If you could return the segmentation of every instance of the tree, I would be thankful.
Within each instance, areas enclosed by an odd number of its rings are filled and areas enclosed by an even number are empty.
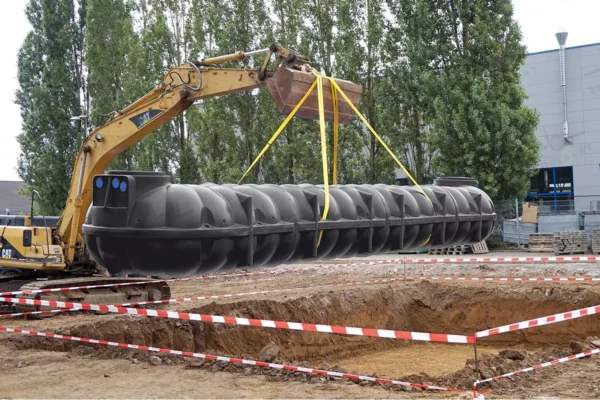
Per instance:
[[[432,144],[430,120],[433,114],[432,104],[436,94],[431,92],[431,87],[435,85],[436,70],[443,67],[436,59],[445,56],[446,49],[440,46],[435,33],[440,26],[431,8],[426,7],[425,2],[418,1],[388,0],[388,5],[393,17],[388,24],[384,50],[386,67],[383,76],[382,102],[384,110],[388,111],[383,121],[386,130],[391,137],[394,147],[402,150],[401,157],[418,183],[429,183],[433,181],[432,160],[435,148]]]
[[[153,0],[136,0],[129,3],[131,7],[131,16],[136,32],[137,40],[133,43],[129,53],[130,72],[123,75],[123,84],[124,90],[130,103],[140,98],[162,81],[168,58],[165,44],[168,40],[168,34],[160,14],[161,10],[147,3]],[[143,139],[131,149],[136,162],[135,167],[141,170],[159,171],[170,175],[174,178],[179,177],[175,167],[178,155],[177,146],[173,146],[174,140],[171,124],[166,124],[150,134]]]
[[[57,213],[62,207],[68,190],[74,158],[82,139],[80,129],[69,124],[70,117],[86,113],[96,118],[124,108],[161,83],[166,68],[200,58],[266,47],[276,41],[309,57],[314,67],[327,75],[360,83],[363,87],[359,109],[421,184],[430,182],[437,174],[474,175],[491,195],[503,198],[523,195],[538,157],[538,144],[533,132],[539,117],[523,104],[525,95],[519,84],[519,69],[526,55],[519,30],[514,20],[510,0],[284,0],[276,1],[244,0],[30,0],[26,12],[33,26],[19,53],[19,90],[16,97],[24,119],[21,143],[20,174],[30,188],[35,186],[44,198],[45,212]],[[196,183],[207,180],[220,183],[236,182],[283,120],[266,88],[201,101],[127,150],[112,163],[111,168],[158,170],[170,174],[175,182]],[[319,123],[295,118],[244,182],[297,183],[322,181]],[[395,162],[357,119],[339,128],[338,183],[393,182]],[[332,124],[327,123],[329,170],[332,174]],[[251,68],[262,65],[264,55],[242,61],[241,66]],[[240,67],[238,62],[224,63],[221,67]]]
[[[261,162],[260,170],[264,176],[264,180],[269,183],[287,183],[291,184],[310,182],[314,183],[322,181],[322,175],[320,159],[319,125],[312,121],[293,118]],[[265,43],[277,42],[304,55],[309,55],[306,44],[301,41],[305,34],[303,23],[305,3],[299,0],[284,0],[273,3],[273,19],[270,23],[273,28],[269,35],[273,37]],[[267,90],[263,88],[257,96],[260,116],[260,129],[265,131],[256,147],[258,152],[272,135],[285,118],[280,114]]]
[[[365,2],[336,0],[313,0],[304,5],[304,19],[306,23],[302,30],[301,48],[307,52],[315,67],[328,76],[345,79],[362,84],[363,88],[359,108],[374,129],[379,132],[381,117],[385,117],[385,111],[381,109],[380,91],[381,87],[378,77],[381,72],[381,44],[385,34],[382,24],[383,14],[380,1],[370,0]],[[394,180],[393,162],[374,137],[363,126],[357,117],[352,124],[339,127],[338,162],[338,183],[384,182],[390,182]],[[328,150],[329,158],[332,164],[332,144],[333,128],[331,122],[328,126]],[[315,150],[319,150],[320,144],[316,143]],[[316,129],[318,139],[318,125],[314,125]]]
[[[185,42],[191,30],[192,6],[188,0],[150,0],[155,19],[154,23],[155,38],[166,54],[165,67],[181,65],[190,61],[194,47]],[[178,116],[168,123],[173,141],[177,145],[176,150],[177,155],[172,161],[177,165],[175,179],[182,183],[200,183],[200,175],[198,159],[193,148],[193,142],[186,119],[186,113]]]
[[[271,125],[275,120],[271,118],[265,119],[264,107],[274,110],[272,106],[264,103],[265,98],[256,91],[228,95],[223,100],[231,109],[240,140],[238,141],[239,153],[242,157],[238,165],[240,169],[239,176],[241,177],[245,169],[249,167],[269,138],[271,133],[275,131],[276,125]],[[268,39],[271,29],[266,12],[264,2],[259,0],[230,0],[226,6],[228,10],[227,15],[224,19],[223,36],[217,44],[223,53],[228,53],[239,50],[251,49],[269,46]],[[261,165],[272,156],[268,154],[251,172],[244,181],[247,183],[264,181],[264,174],[261,174]],[[242,67],[254,67],[259,65],[260,58],[243,60]],[[230,67],[240,67],[240,63],[231,63]]]
[[[108,115],[125,107],[131,100],[133,94],[126,91],[125,82],[129,79],[136,79],[135,72],[132,67],[132,53],[137,42],[130,13],[123,0],[89,0],[87,15],[87,30],[85,39],[86,49],[86,61],[88,73],[88,93],[92,100],[90,118],[101,125]],[[135,149],[128,149],[117,157],[111,165],[111,169],[134,169],[136,165],[134,154]]]
[[[186,111],[190,142],[194,147],[194,155],[197,159],[200,180],[218,183],[227,183],[236,182],[241,175],[240,158],[238,151],[238,143],[239,139],[236,133],[235,117],[226,97],[201,100],[198,105],[191,107]],[[227,4],[221,1],[211,0],[193,0],[190,11],[191,17],[187,30],[187,35],[191,53],[200,58],[207,58],[221,54],[220,46],[225,42],[225,29],[227,10]]]
[[[70,123],[70,118],[82,114],[82,101],[85,97],[82,75],[83,36],[85,31],[85,17],[86,1],[82,1],[77,4],[72,0],[30,0],[26,7],[26,15],[33,28],[26,38],[18,54],[18,74],[19,88],[16,93],[16,102],[20,107],[23,122],[22,131],[18,137],[21,148],[18,173],[29,189],[36,189],[41,194],[40,211],[48,215],[58,215],[64,206],[68,192],[75,158],[82,141],[82,132]]]
[[[437,93],[434,103],[434,116],[432,123],[437,151],[433,166],[446,175],[464,175],[476,177],[490,196],[502,199],[525,196],[532,175],[539,159],[539,144],[534,132],[539,118],[536,112],[523,104],[526,94],[520,86],[520,76],[519,69],[526,57],[526,49],[520,42],[522,38],[519,27],[513,16],[513,8],[510,0],[497,0],[491,1],[478,0],[458,3],[454,1],[439,3],[452,34],[446,36],[446,44],[451,50],[448,56],[451,67],[443,68],[440,73]]]
[[[510,0],[474,0],[467,2],[452,0],[387,0],[397,27],[390,54],[400,59],[391,69],[402,83],[396,101],[403,111],[403,117],[395,122],[397,131],[408,133],[408,141],[413,147],[414,164],[418,171],[427,170],[429,163],[434,174],[474,176],[491,196],[505,198],[524,195],[539,156],[539,144],[533,131],[539,119],[535,112],[524,105],[525,94],[520,85],[519,69],[526,56],[525,47],[520,44],[521,34],[514,17]],[[430,180],[431,175],[417,174]]]
[[[375,0],[367,0],[363,2],[355,1],[338,1],[336,18],[337,34],[334,41],[335,63],[332,73],[337,77],[363,84],[363,89],[359,108],[372,127],[387,141],[388,137],[384,122],[389,116],[389,111],[381,107],[383,103],[383,80],[382,46],[386,34],[382,21],[384,20],[381,1]],[[364,126],[357,116],[354,123],[349,126],[340,128],[340,182],[359,183],[367,181],[373,183],[380,182],[389,183],[394,180],[394,162],[377,140]]]

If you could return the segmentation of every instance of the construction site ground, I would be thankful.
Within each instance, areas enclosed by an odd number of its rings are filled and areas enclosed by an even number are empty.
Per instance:
[[[248,277],[171,283],[173,297],[212,295],[273,289],[304,288],[298,291],[171,304],[163,309],[208,314],[374,328],[471,335],[479,330],[600,304],[600,282],[455,282],[413,281],[351,286],[330,286],[336,283],[403,277],[403,263],[358,266]],[[344,397],[361,398],[386,397],[403,398],[441,397],[468,398],[471,393],[425,392],[420,389],[358,382],[255,367],[237,365],[36,337],[2,333],[0,339],[0,398],[337,398]],[[274,361],[297,365],[469,390],[475,378],[473,345],[413,342],[399,340],[204,323],[138,316],[65,313],[41,320],[5,319],[0,323],[4,326],[182,350],[255,359],[266,345],[279,348]],[[600,334],[600,317],[595,316],[480,339],[478,346],[480,370],[483,376],[490,377],[561,357],[593,347]],[[494,389],[486,398],[530,398],[534,397],[583,398],[600,397],[600,356],[592,356],[488,384],[483,389]],[[600,266],[594,263],[481,264],[428,264],[406,265],[407,275],[517,276],[600,276]],[[389,254],[385,256],[335,261],[348,262],[424,256]],[[484,256],[542,256],[546,254],[502,252]],[[284,268],[308,266],[298,264]]]

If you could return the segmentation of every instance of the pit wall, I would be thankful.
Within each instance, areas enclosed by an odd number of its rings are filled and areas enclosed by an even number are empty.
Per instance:
[[[471,335],[476,331],[516,322],[600,304],[600,292],[592,287],[568,288],[549,283],[506,291],[498,287],[470,287],[423,282],[401,286],[374,287],[295,298],[283,301],[271,300],[249,300],[225,304],[213,303],[186,311],[197,313],[363,327]],[[66,334],[78,336],[199,352],[214,350],[232,355],[257,357],[262,348],[272,341],[280,347],[280,357],[286,360],[316,361],[332,357],[346,357],[386,349],[406,346],[409,342],[398,340],[292,331],[265,328],[247,327],[131,316],[103,318],[94,323],[71,327]],[[568,345],[569,341],[600,335],[599,317],[595,315],[575,320],[478,339],[478,343],[504,345],[516,344],[551,345]],[[21,347],[66,351],[79,344],[34,337],[23,337],[18,339]]]

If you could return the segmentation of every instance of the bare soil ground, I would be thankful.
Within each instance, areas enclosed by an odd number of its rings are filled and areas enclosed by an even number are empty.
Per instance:
[[[478,330],[589,306],[600,304],[600,283],[568,282],[397,282],[364,286],[323,286],[337,283],[402,276],[404,268],[400,264],[353,267],[276,275],[172,283],[172,297],[180,297],[288,288],[303,288],[296,291],[225,299],[171,304],[165,309],[210,314],[388,329],[443,333],[470,334]],[[435,393],[311,376],[256,367],[252,368],[158,354],[162,364],[153,366],[149,361],[152,354],[36,337],[1,334],[0,342],[0,398],[249,398],[410,397],[445,397],[468,398],[466,394]],[[413,382],[470,389],[475,377],[472,346],[436,343],[420,343],[363,337],[191,322],[133,316],[65,313],[45,320],[9,319],[0,322],[7,326],[184,350],[257,359],[261,350],[272,341],[279,349],[276,362],[371,375]],[[483,339],[478,346],[481,377],[490,377],[591,348],[591,339],[600,335],[600,316],[590,317]],[[485,387],[495,391],[485,397],[546,397],[587,398],[600,397],[599,355],[496,382]],[[600,275],[600,268],[595,264],[476,265],[408,265],[406,275],[547,276]],[[519,349],[517,356],[498,353],[507,348]],[[390,254],[387,259],[402,257]]]

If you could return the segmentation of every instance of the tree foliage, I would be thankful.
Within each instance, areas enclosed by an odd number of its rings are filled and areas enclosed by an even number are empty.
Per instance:
[[[29,0],[26,13],[33,27],[19,51],[19,90],[16,97],[22,113],[20,176],[44,196],[44,212],[57,213],[63,206],[83,129],[70,123],[70,117],[88,112],[91,126],[101,124],[103,117],[132,103],[160,83],[167,67],[207,57],[262,48],[276,41],[307,56],[316,68],[328,75],[362,84],[360,110],[420,183],[428,183],[438,174],[475,176],[491,195],[506,198],[523,195],[538,157],[538,144],[533,133],[538,115],[522,104],[525,95],[519,83],[519,69],[526,55],[509,0],[275,0]],[[168,172],[177,183],[236,182],[283,120],[266,89],[202,100],[116,158],[110,167]],[[318,122],[294,119],[244,182],[293,183],[322,183]],[[338,173],[339,183],[394,182],[396,164],[357,118],[350,124],[340,127]],[[226,63],[221,66],[254,67],[265,61],[260,56],[237,63]],[[332,170],[332,125],[327,123],[329,174]]]
[[[26,9],[26,15],[32,27],[18,54],[18,74],[19,88],[16,93],[16,103],[20,106],[23,123],[23,132],[17,137],[21,147],[21,154],[19,160],[19,174],[30,189],[35,188],[41,195],[40,210],[47,214],[59,215],[67,196],[75,157],[82,139],[82,132],[70,123],[70,117],[82,114],[82,94],[84,87],[82,72],[83,37],[85,30],[85,23],[80,14],[85,15],[85,1],[78,6],[73,1],[57,0],[29,0]]]
[[[513,9],[510,0],[472,0],[468,1],[446,0],[387,0],[398,24],[392,29],[394,41],[390,47],[393,57],[404,56],[396,65],[402,87],[393,90],[404,115],[395,122],[396,127],[406,132],[407,150],[411,150],[411,164],[421,179],[431,179],[433,174],[475,177],[491,196],[501,198],[521,197],[526,194],[531,176],[539,159],[539,144],[534,133],[538,120],[536,112],[522,104],[526,96],[520,85],[519,69],[526,57],[526,48],[520,44],[521,36],[520,29],[513,17]],[[393,88],[393,73],[389,80]]]
[[[454,35],[454,39],[446,40],[446,46],[451,49],[448,55],[450,65],[439,72],[432,123],[435,132],[434,142],[438,152],[434,164],[440,172],[450,175],[475,176],[492,197],[509,198],[516,195],[525,196],[529,187],[529,178],[533,173],[539,158],[539,145],[533,131],[538,122],[538,113],[522,104],[527,95],[519,85],[519,69],[526,56],[526,49],[520,44],[521,34],[513,16],[511,0],[498,0],[491,2],[480,0],[456,5],[451,1],[444,10],[444,16]]]

